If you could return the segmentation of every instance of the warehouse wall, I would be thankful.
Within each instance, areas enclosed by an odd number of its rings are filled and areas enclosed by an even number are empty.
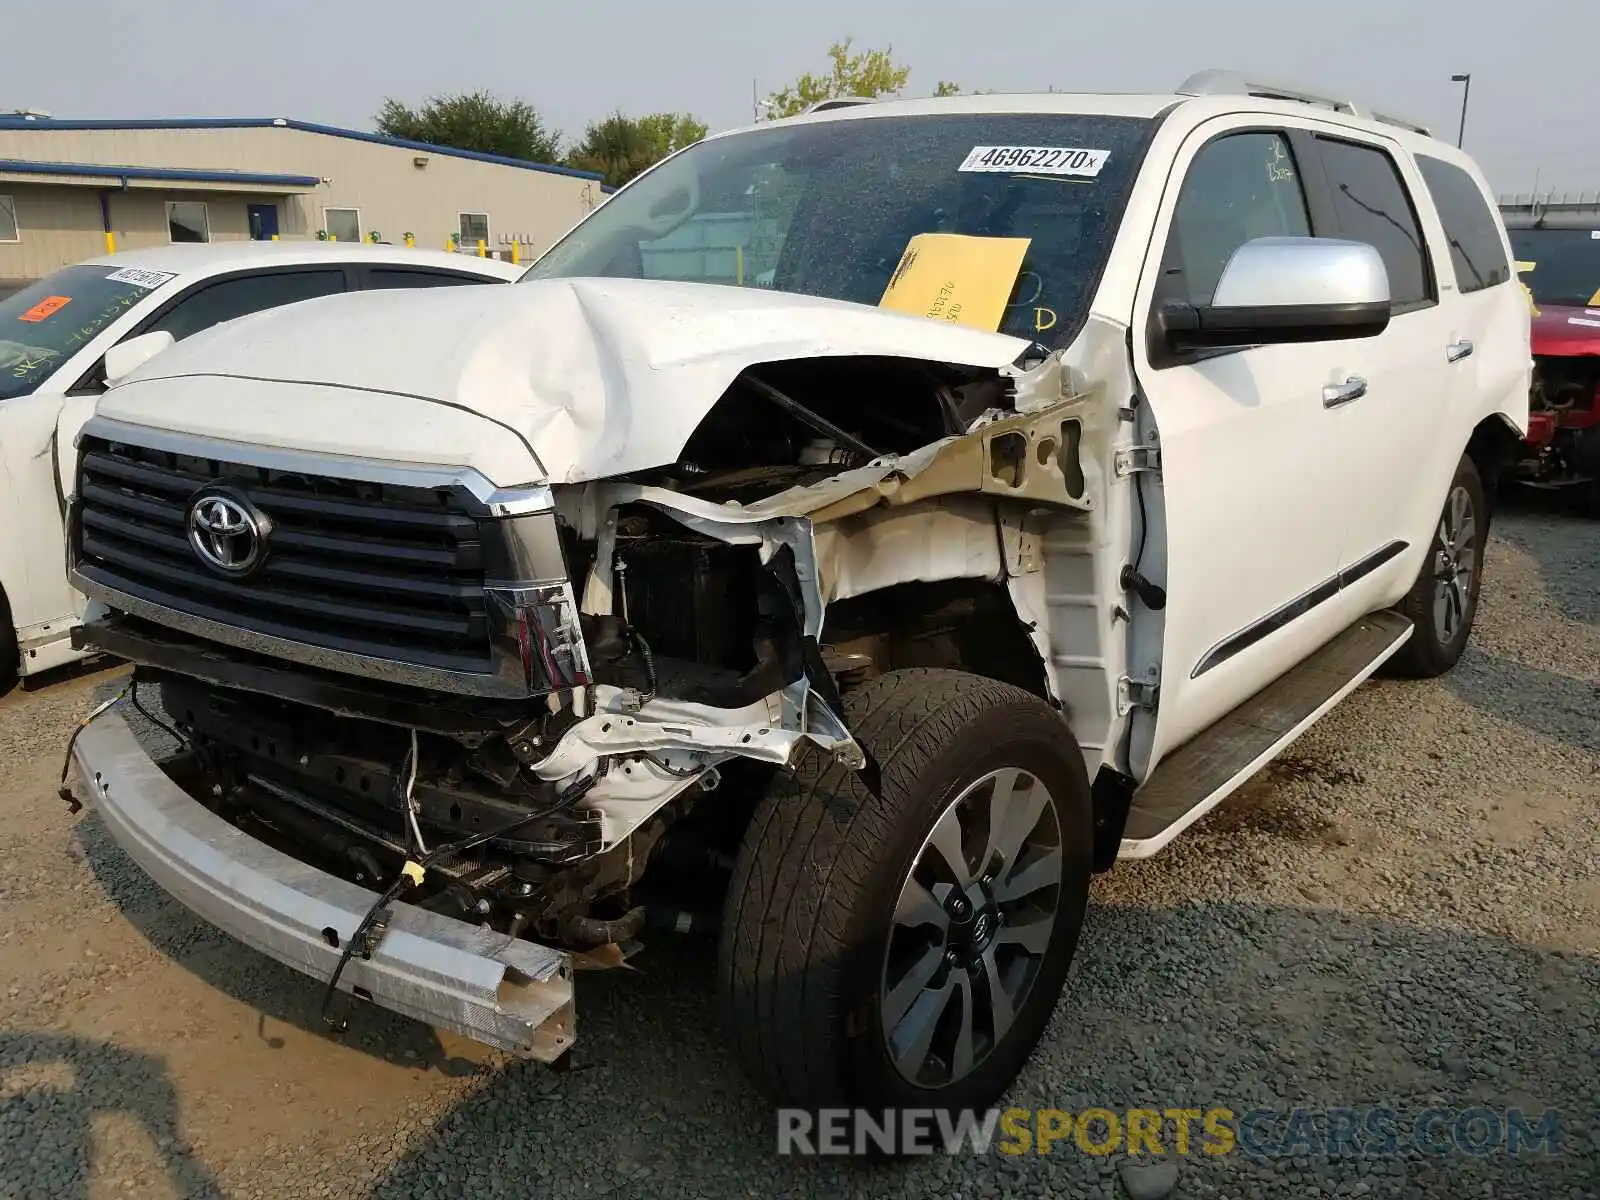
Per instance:
[[[178,198],[204,199],[210,206],[213,239],[248,235],[245,203],[277,203],[283,239],[312,238],[323,228],[325,208],[357,208],[363,236],[376,229],[384,240],[399,243],[409,230],[423,247],[441,247],[458,229],[461,212],[487,213],[490,221],[489,251],[508,249],[501,235],[518,235],[524,260],[546,248],[602,199],[596,180],[278,126],[237,128],[101,130],[57,129],[42,121],[37,127],[0,129],[0,159],[241,171],[312,176],[325,182],[300,195],[269,196],[135,189],[116,195],[112,215],[121,247],[165,240],[165,201]],[[52,269],[103,250],[98,202],[93,187],[32,190],[28,218],[19,212],[25,250],[0,245],[0,278],[21,270]],[[63,225],[75,226],[91,239],[59,237]],[[0,182],[0,194],[22,193],[23,185]]]
[[[101,255],[106,251],[98,188],[47,184],[14,184],[0,181],[0,195],[10,196],[16,205],[20,239],[16,243],[0,242],[0,281],[38,279],[70,264]],[[118,250],[166,245],[171,242],[166,207],[168,201],[197,201],[206,203],[211,242],[243,240],[249,237],[247,204],[272,202],[282,198],[176,190],[139,189],[113,193],[107,198]]]
[[[104,249],[98,198],[93,190],[39,185],[0,183],[0,194],[13,198],[21,239],[16,242],[0,242],[0,280],[34,279],[50,273],[66,263],[78,261]]]

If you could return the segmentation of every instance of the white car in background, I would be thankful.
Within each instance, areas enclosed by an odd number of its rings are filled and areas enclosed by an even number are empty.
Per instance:
[[[514,281],[524,269],[499,261],[416,249],[314,243],[246,242],[234,244],[177,245],[104,256],[65,269],[0,300],[0,692],[16,674],[32,675],[82,657],[69,643],[80,600],[66,580],[63,545],[64,481],[72,479],[71,438],[106,385],[109,356],[114,379],[173,342],[232,318],[302,300],[351,291]]]

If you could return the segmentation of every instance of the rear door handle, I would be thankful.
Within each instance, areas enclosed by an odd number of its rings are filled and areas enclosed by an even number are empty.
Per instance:
[[[1475,348],[1473,342],[1464,339],[1455,342],[1447,346],[1447,361],[1453,364],[1471,356]]]
[[[1359,399],[1366,395],[1368,386],[1364,378],[1357,376],[1351,376],[1342,383],[1324,385],[1323,391],[1323,406],[1328,409],[1336,408]]]

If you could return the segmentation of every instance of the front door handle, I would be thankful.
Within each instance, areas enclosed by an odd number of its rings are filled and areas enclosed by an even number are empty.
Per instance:
[[[1470,340],[1462,339],[1447,346],[1447,363],[1456,363],[1470,356],[1475,350],[1474,344]]]
[[[1328,409],[1336,408],[1359,399],[1367,394],[1367,382],[1363,377],[1351,376],[1342,383],[1324,385],[1323,391],[1323,406]]]

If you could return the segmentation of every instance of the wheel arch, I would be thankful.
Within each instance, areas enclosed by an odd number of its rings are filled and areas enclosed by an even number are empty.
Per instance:
[[[1483,486],[1487,507],[1485,523],[1491,520],[1497,497],[1499,485],[1508,469],[1516,462],[1524,439],[1523,433],[1510,416],[1502,412],[1496,412],[1480,420],[1470,434],[1464,452],[1474,463]]]
[[[1030,628],[1017,611],[1009,592],[1001,583],[981,578],[900,581],[829,605],[823,628],[823,642],[842,652],[856,650],[874,659],[873,670],[884,671],[913,667],[948,668],[1015,686],[1061,708],[1050,686],[1047,664],[1041,659]]]

